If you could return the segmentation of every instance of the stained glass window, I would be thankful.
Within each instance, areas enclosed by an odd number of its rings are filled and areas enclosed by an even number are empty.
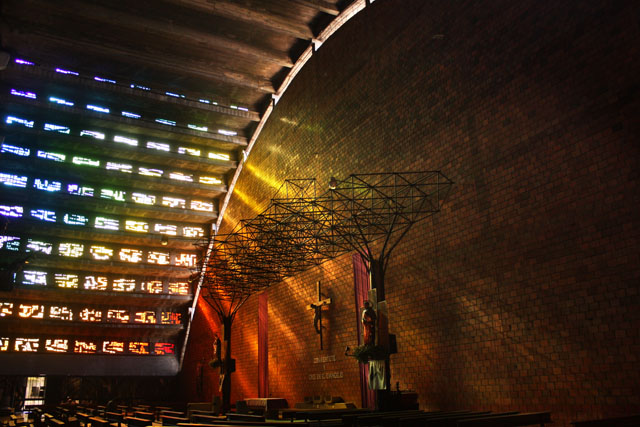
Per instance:
[[[108,281],[107,277],[101,276],[96,276],[91,275],[85,276],[84,285],[84,289],[95,290],[107,290],[108,285]]]
[[[63,288],[77,289],[79,281],[79,276],[74,274],[55,273],[54,278],[55,283],[58,287]]]
[[[16,352],[37,352],[40,344],[39,339],[35,338],[15,338],[14,348]]]
[[[19,304],[18,317],[24,318],[43,319],[45,312],[44,305],[36,304]]]
[[[67,339],[47,339],[45,342],[45,349],[46,351],[62,353],[67,352],[69,348],[68,341]]]

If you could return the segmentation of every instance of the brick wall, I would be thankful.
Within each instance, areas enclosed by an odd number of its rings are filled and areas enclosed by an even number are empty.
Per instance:
[[[244,169],[225,218],[230,226],[261,211],[284,178],[316,177],[320,182],[354,173],[439,169],[457,183],[443,212],[416,226],[395,250],[386,277],[391,333],[397,334],[399,354],[392,356],[392,383],[417,391],[422,409],[551,410],[557,426],[573,420],[635,412],[640,405],[639,246],[640,214],[638,122],[639,31],[633,2],[552,2],[379,0],[348,23],[316,53],[279,102]],[[269,381],[271,396],[288,398],[290,405],[314,394],[336,394],[360,404],[357,364],[342,355],[346,345],[356,346],[353,276],[349,254],[269,288]],[[257,396],[257,298],[249,301],[235,324],[234,347],[239,371],[234,380],[234,399]],[[321,353],[308,305],[315,297],[315,281],[320,280],[334,302],[326,315],[326,348]],[[310,380],[309,376],[323,370],[344,373],[342,379]],[[336,355],[336,362],[314,365],[314,356]]]

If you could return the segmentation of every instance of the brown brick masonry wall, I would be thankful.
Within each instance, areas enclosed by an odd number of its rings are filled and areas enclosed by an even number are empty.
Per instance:
[[[557,426],[573,420],[637,412],[640,405],[640,296],[640,224],[638,92],[639,63],[637,9],[635,2],[465,1],[451,2],[378,0],[344,27],[317,52],[279,102],[241,176],[225,219],[228,227],[261,211],[284,178],[317,177],[321,183],[353,173],[439,169],[457,183],[443,212],[415,227],[395,250],[386,278],[391,332],[397,334],[399,354],[392,356],[392,383],[418,391],[421,409],[551,410]],[[291,405],[309,395],[336,394],[360,404],[357,364],[342,355],[346,345],[355,346],[356,336],[351,258],[347,255],[269,289],[269,389],[273,397],[286,397]],[[236,323],[234,352],[239,361],[233,399],[257,396],[257,299],[250,300]],[[334,301],[325,318],[325,350],[321,352],[308,305],[315,297],[315,281],[320,280]],[[313,363],[320,356],[335,356],[335,361]],[[188,354],[200,351],[192,338]]]

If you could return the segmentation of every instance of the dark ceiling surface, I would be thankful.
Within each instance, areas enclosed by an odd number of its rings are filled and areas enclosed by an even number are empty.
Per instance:
[[[0,353],[77,353],[87,350],[98,354],[131,355],[141,348],[151,356],[178,356],[195,290],[190,279],[199,255],[193,243],[210,235],[233,175],[262,118],[297,60],[312,43],[353,1],[323,0],[175,0],[133,1],[111,0],[2,0],[0,45],[9,62],[0,73],[0,98],[2,102],[2,152],[0,156],[0,209],[2,224],[2,288],[0,300]]]

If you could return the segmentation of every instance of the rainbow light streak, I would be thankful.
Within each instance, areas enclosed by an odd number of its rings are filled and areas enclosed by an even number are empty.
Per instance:
[[[175,345],[171,343],[159,342],[154,344],[154,353],[157,355],[174,354],[175,352]]]
[[[135,119],[140,119],[141,117],[141,115],[125,111],[123,111],[121,112],[122,116]]]
[[[121,261],[129,262],[133,263],[137,263],[141,261],[143,256],[143,251],[139,250],[127,248],[122,248],[119,252],[119,257]]]
[[[185,174],[180,172],[172,172],[169,174],[169,178],[185,182],[193,182],[193,176],[189,174]]]
[[[60,132],[58,133],[69,134],[70,132],[70,128],[65,126],[48,123],[44,123],[44,130],[47,131]]]
[[[95,309],[84,308],[79,314],[80,319],[85,322],[101,322],[102,318],[102,311]]]
[[[55,71],[62,74],[69,75],[79,76],[79,73],[78,73],[74,71],[58,68],[56,68]]]
[[[62,187],[62,183],[57,181],[50,181],[46,179],[42,179],[36,178],[34,181],[33,187],[40,190],[51,192],[55,192],[60,191]]]
[[[209,212],[213,212],[213,204],[208,202],[196,200],[192,200],[190,204],[190,208],[193,210]]]
[[[111,259],[113,255],[113,249],[104,246],[96,245],[92,245],[90,248],[90,253],[92,257],[96,260],[102,261]]]
[[[182,209],[186,209],[186,200],[178,198],[164,196],[162,199],[162,205],[168,207],[175,208],[177,207]]]
[[[2,337],[1,339],[0,337],[0,352],[5,352],[8,350],[9,346],[9,341],[10,339],[6,337]]]
[[[138,144],[138,140],[117,135],[113,137],[114,142],[123,143],[132,146],[137,146]]]
[[[188,154],[194,156],[199,156],[201,155],[201,151],[199,149],[195,149],[186,147],[179,147],[178,149],[178,153],[181,154]]]
[[[84,341],[80,341],[76,340],[74,344],[74,348],[73,352],[75,353],[82,354],[93,354],[97,352],[97,344],[93,342]]]
[[[197,257],[195,254],[191,254],[181,253],[180,255],[176,257],[175,261],[175,265],[178,266],[189,267],[193,267],[196,265],[196,261]]]
[[[49,312],[49,318],[58,320],[71,321],[73,320],[73,311],[69,307],[63,306],[51,306]]]
[[[183,95],[171,92],[166,91],[165,94],[165,95],[178,98],[187,98]]]
[[[208,132],[208,127],[204,126],[200,126],[192,124],[187,124],[188,128],[194,130],[205,132]]]
[[[107,290],[108,285],[108,281],[107,277],[101,276],[85,276],[84,285],[84,289],[93,290]]]
[[[142,355],[146,355],[150,354],[149,349],[149,343],[145,342],[130,342],[128,348],[129,348],[129,352],[136,354]]]
[[[120,278],[122,279],[115,279],[113,283],[113,290],[119,292],[134,292],[135,290],[136,285],[136,281],[133,279]]]
[[[54,281],[58,287],[62,288],[73,289],[77,289],[79,281],[79,276],[74,274],[54,273]]]
[[[107,313],[107,321],[109,322],[120,323],[128,323],[130,318],[129,312],[126,310],[113,309],[109,309]]]
[[[11,186],[15,187],[26,188],[28,177],[26,176],[21,176],[10,174],[0,173],[0,182],[7,186]]]
[[[52,243],[29,239],[26,247],[26,251],[29,252],[33,251],[40,252],[50,255],[52,251]]]
[[[87,224],[89,220],[89,218],[83,215],[79,214],[68,214],[68,213],[64,215],[63,219],[64,223],[68,224],[69,225],[79,225],[83,226]]]
[[[47,339],[45,343],[45,350],[50,352],[65,353],[69,350],[68,340],[64,339]]]
[[[147,148],[152,149],[156,149],[156,150],[169,152],[170,150],[170,145],[165,143],[161,143],[150,141],[148,141],[146,145]]]
[[[142,311],[140,312],[135,312],[135,316],[133,320],[134,323],[151,324],[155,324],[157,321],[156,317],[156,313],[153,311]]]
[[[56,217],[56,213],[53,211],[51,211],[43,209],[36,209],[30,211],[31,216],[38,219],[48,222],[56,222],[57,218]]]
[[[88,136],[92,137],[96,139],[103,140],[105,139],[105,134],[97,131],[85,130],[80,131],[80,136]]]
[[[12,236],[0,235],[0,249],[4,248],[7,250],[15,251],[19,251],[20,243],[20,237]]]
[[[176,312],[162,312],[161,315],[161,324],[181,324],[181,314]]]
[[[170,253],[158,252],[154,251],[150,251],[148,254],[147,258],[147,262],[151,264],[165,265],[169,265],[170,263]]]
[[[110,109],[108,108],[90,104],[87,104],[86,107],[89,110],[95,111],[96,112],[108,114],[110,113]]]
[[[166,224],[156,223],[154,227],[154,231],[157,233],[175,236],[177,235],[177,227],[176,225]]]
[[[10,302],[1,302],[0,305],[0,317],[7,317],[12,315],[13,314],[13,310],[14,304]]]
[[[67,159],[65,154],[50,152],[39,150],[37,152],[37,157],[58,162],[63,162]]]
[[[126,191],[107,189],[101,189],[100,196],[100,198],[124,202],[126,199]]]
[[[132,193],[131,198],[132,196],[132,200],[136,203],[148,205],[154,205],[156,202],[156,196],[142,193]]]
[[[174,121],[169,120],[160,118],[156,118],[158,119],[155,119],[155,122],[166,125],[172,126],[176,126],[176,122]]]
[[[39,339],[20,338],[16,338],[14,344],[14,350],[17,352],[37,352],[39,347]]]
[[[222,129],[218,129],[218,133],[223,135],[230,136],[236,136],[238,132],[226,130]]]
[[[1,153],[8,153],[24,157],[28,157],[30,154],[30,149],[11,145],[2,143]]]
[[[5,120],[5,123],[10,125],[11,124],[18,123],[16,124],[21,124],[29,128],[33,128],[34,125],[34,121],[32,120],[23,119],[18,117],[12,116],[7,116]]]
[[[22,217],[23,211],[23,207],[19,206],[0,205],[0,215],[10,217],[18,218]]]
[[[203,184],[212,185],[220,184],[223,182],[222,181],[214,177],[202,176],[199,177],[199,182]]]
[[[107,170],[116,170],[125,173],[132,173],[132,165],[112,162],[107,162],[106,167]]]
[[[69,184],[67,187],[67,191],[69,194],[81,196],[92,197],[94,196],[94,189],[90,187],[79,186],[78,184]]]
[[[204,231],[201,227],[196,227],[184,226],[182,230],[182,232],[183,236],[188,237],[201,237],[204,235]]]
[[[84,244],[80,244],[65,242],[59,244],[58,252],[60,256],[78,258],[82,256],[84,252]]]
[[[150,88],[142,85],[136,84],[131,84],[130,87],[132,88],[148,91],[152,90]]]
[[[184,295],[188,295],[189,293],[189,284],[186,282],[170,282],[168,288],[169,293],[171,294]]]
[[[84,157],[76,156],[75,155],[72,159],[72,163],[78,165],[84,166],[99,167],[100,165],[100,161]]]
[[[208,155],[209,159],[225,160],[227,161],[230,160],[230,156],[226,154],[216,153],[210,152]]]
[[[111,79],[99,77],[98,76],[94,76],[94,80],[100,82],[115,84],[117,83],[116,81]]]
[[[15,58],[14,61],[16,64],[32,66],[36,66],[34,65],[36,64],[30,61],[18,58]]]
[[[146,233],[149,229],[149,225],[147,222],[131,220],[126,220],[125,223],[125,230],[129,231]]]
[[[31,305],[27,304],[20,304],[19,307],[18,316],[22,318],[44,319],[44,309],[44,305],[32,304]]]
[[[114,230],[119,230],[119,221],[116,219],[112,219],[104,217],[95,217],[94,227],[99,229]]]
[[[159,169],[149,168],[143,167],[139,167],[137,172],[141,175],[145,176],[160,177],[163,175],[164,171]]]
[[[158,280],[153,281],[143,282],[142,287],[142,291],[145,292],[153,294],[158,294],[163,292],[163,282]]]
[[[112,354],[120,354],[124,352],[124,342],[120,341],[105,341],[103,342],[102,351],[103,353]]]
[[[31,99],[37,99],[37,97],[36,93],[27,91],[22,91],[11,88],[10,93],[11,95],[23,97]]]
[[[22,285],[38,285],[47,286],[47,273],[40,271],[29,271],[23,271],[23,276]]]
[[[74,102],[65,100],[65,99],[60,98],[51,96],[49,97],[49,101],[58,104],[67,106],[71,106],[70,107],[75,105]]]

